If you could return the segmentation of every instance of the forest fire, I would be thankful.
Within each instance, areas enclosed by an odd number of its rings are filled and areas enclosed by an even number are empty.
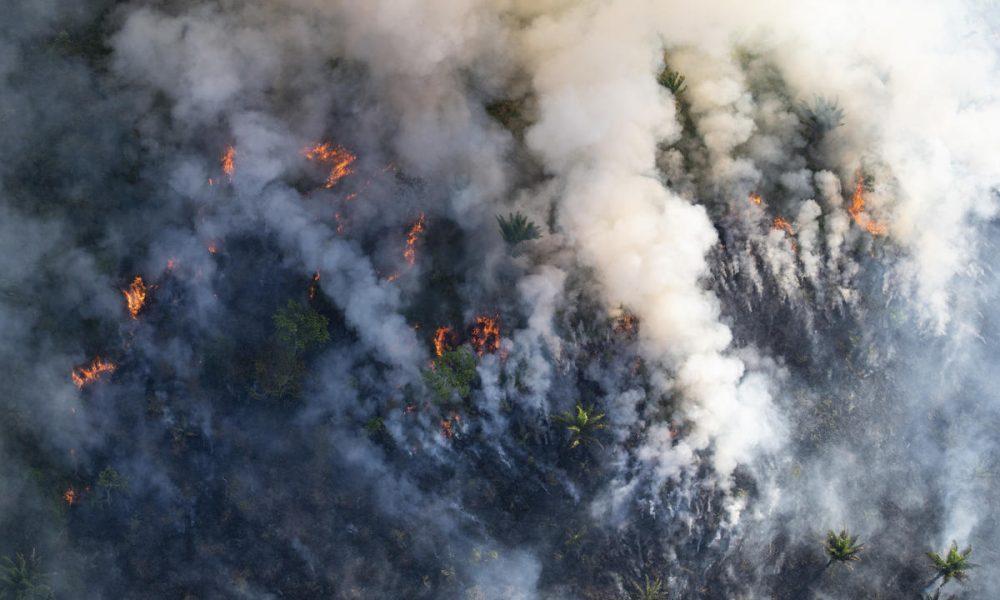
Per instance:
[[[223,172],[231,182],[235,173],[235,160],[236,152],[235,147],[231,145],[227,145],[226,149],[220,160],[221,165]]]
[[[762,196],[757,193],[750,193],[748,198],[750,202],[756,205],[762,205]]]
[[[406,243],[406,247],[404,250],[404,257],[409,265],[412,266],[415,264],[416,256],[416,244],[420,236],[425,230],[425,216],[422,212],[417,221],[412,225],[407,234]]]
[[[863,228],[871,234],[876,236],[885,235],[887,232],[887,227],[883,224],[875,222],[865,213],[864,182],[862,177],[858,175],[852,200],[851,205],[847,210],[857,225]]]
[[[639,324],[638,317],[632,313],[624,309],[614,320],[613,328],[615,332],[626,337],[632,337],[637,333]]]
[[[65,503],[70,506],[74,505],[78,500],[78,494],[76,490],[71,486],[62,494],[62,498]]]
[[[440,428],[442,435],[445,439],[451,439],[455,436],[454,426],[460,423],[461,419],[460,415],[454,413],[449,417],[441,420],[440,424]]]
[[[136,276],[127,290],[121,290],[126,300],[128,311],[132,319],[137,319],[138,314],[144,305],[147,297],[148,289],[141,276]]]
[[[97,357],[86,367],[75,367],[71,375],[73,381],[76,386],[81,389],[85,386],[101,378],[102,374],[115,372],[116,367],[114,364]]]
[[[454,343],[454,335],[451,327],[443,326],[436,330],[433,342],[436,356],[441,357],[445,351],[452,349]]]
[[[476,319],[476,325],[473,327],[471,335],[471,343],[478,355],[482,356],[488,353],[494,353],[500,349],[501,335],[499,317],[479,316]]]
[[[773,229],[780,230],[784,231],[789,237],[794,236],[794,231],[790,223],[785,219],[779,216],[773,219],[772,226]]]
[[[331,166],[324,187],[329,189],[335,186],[340,180],[354,172],[352,166],[357,157],[346,149],[340,146],[335,146],[329,143],[322,143],[303,150],[303,153],[308,160]]]

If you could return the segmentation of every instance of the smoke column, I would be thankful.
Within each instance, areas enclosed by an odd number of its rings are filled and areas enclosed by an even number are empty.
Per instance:
[[[1000,282],[994,265],[1000,178],[1000,10],[993,2],[670,2],[646,0],[207,1],[20,0],[7,7],[0,29],[0,351],[5,370],[0,407],[0,598],[625,598],[993,598],[1000,587],[1000,534],[990,500],[1000,492],[1000,397],[992,378],[1000,351]],[[978,566],[944,579],[926,553],[946,553],[953,542]],[[850,560],[838,561],[824,543],[842,529],[864,546]]]

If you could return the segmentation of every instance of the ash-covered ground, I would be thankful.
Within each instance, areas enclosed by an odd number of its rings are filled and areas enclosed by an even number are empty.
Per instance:
[[[1000,172],[1000,11],[992,2],[685,2],[640,0],[130,0],[6,0],[0,25],[0,599],[137,599],[717,599],[996,598],[999,590],[1000,394],[993,380],[1000,354],[1000,278],[995,270]]]

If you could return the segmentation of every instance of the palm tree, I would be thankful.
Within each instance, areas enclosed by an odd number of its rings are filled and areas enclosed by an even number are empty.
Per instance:
[[[858,544],[858,540],[857,536],[851,536],[844,528],[838,533],[831,530],[827,533],[824,549],[829,558],[827,567],[837,562],[852,566],[848,563],[859,561],[860,557],[859,555],[865,546]]]
[[[802,103],[797,106],[796,111],[806,130],[808,137],[813,141],[817,141],[827,133],[842,125],[845,113],[836,100],[831,100],[827,98],[816,96],[812,103]]]
[[[540,232],[538,227],[520,212],[515,213],[510,213],[506,219],[499,215],[496,216],[501,232],[505,241],[512,246],[524,241],[536,239],[540,237]]]
[[[604,417],[604,413],[595,413],[593,407],[584,408],[581,404],[577,404],[575,414],[571,412],[564,413],[557,418],[566,424],[571,436],[570,448],[574,448],[583,443],[593,442],[601,445],[599,441],[594,437],[594,433],[605,428],[605,423],[601,422]]]
[[[667,597],[667,593],[664,588],[663,581],[659,578],[650,579],[647,574],[642,583],[637,582],[633,582],[634,593],[630,596],[634,600],[662,600]]]
[[[931,583],[942,578],[941,583],[938,587],[938,591],[953,578],[963,584],[968,578],[968,570],[977,566],[968,560],[973,548],[969,546],[959,553],[957,542],[953,541],[947,553],[944,557],[935,552],[928,552],[927,555],[930,559],[937,573]]]
[[[678,72],[665,68],[658,77],[658,83],[669,90],[676,97],[687,89],[685,82],[685,77]]]
[[[40,559],[34,550],[26,557],[18,552],[13,560],[6,556],[0,564],[0,598],[15,600],[39,600],[52,598],[52,592],[47,582],[50,575],[40,570]]]

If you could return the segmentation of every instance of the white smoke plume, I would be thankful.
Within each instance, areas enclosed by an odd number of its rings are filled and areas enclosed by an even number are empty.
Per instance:
[[[29,579],[36,597],[460,598],[805,597],[911,597],[936,590],[989,599],[1000,578],[990,559],[1000,540],[986,499],[1000,491],[1000,396],[993,390],[999,282],[990,261],[997,239],[1000,13],[990,2],[687,2],[642,0],[277,0],[266,3],[86,0],[74,6],[29,0],[13,7],[0,29],[0,351],[5,366],[0,484],[0,593],[21,597]],[[967,587],[936,579],[923,554],[953,542],[975,548]],[[853,574],[829,565],[820,542],[828,528],[858,534],[866,545]],[[125,291],[141,274],[146,302],[134,312]],[[114,367],[88,375],[98,358]]]

